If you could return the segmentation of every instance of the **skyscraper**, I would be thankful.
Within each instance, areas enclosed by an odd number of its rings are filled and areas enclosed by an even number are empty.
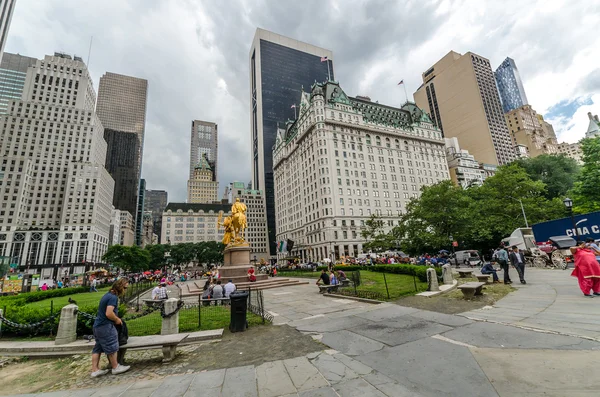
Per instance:
[[[247,207],[247,229],[244,231],[246,240],[250,243],[251,253],[251,260],[265,260],[268,264],[270,255],[267,228],[266,211],[264,203],[264,195],[262,191],[249,189],[243,182],[234,182],[229,185],[233,203],[238,197]]]
[[[194,169],[194,173],[191,179],[188,180],[188,196],[187,203],[212,203],[217,201],[218,186],[218,182],[214,180],[214,175],[212,170],[208,161],[207,155],[203,154],[199,162]]]
[[[19,100],[21,99],[28,68],[35,65],[37,61],[37,58],[28,57],[5,52],[0,63],[0,115],[6,114],[8,105],[9,102],[14,99]]]
[[[198,120],[193,120],[191,127],[191,139],[190,162],[190,168],[189,179],[193,179],[195,167],[202,162],[202,156],[206,155],[213,173],[213,180],[217,181],[217,176],[218,140],[218,127],[215,123]]]
[[[146,190],[145,197],[145,202],[144,206],[145,212],[151,212],[152,214],[153,229],[155,234],[157,234],[159,242],[160,241],[162,226],[162,214],[166,207],[168,203],[168,195],[167,191],[161,190]]]
[[[252,182],[254,189],[263,191],[265,195],[271,256],[275,254],[275,212],[272,151],[276,137],[278,124],[294,117],[293,105],[299,106],[302,89],[308,89],[315,81],[322,82],[334,78],[333,55],[330,51],[258,28],[256,31],[249,54],[251,96],[250,100],[251,106]]]
[[[145,128],[148,81],[143,79],[107,72],[100,80],[96,111],[104,128],[104,137],[108,145],[106,156],[106,167],[115,181],[115,192],[113,202],[115,208],[130,212],[135,218],[138,211],[138,197],[141,173],[141,167]]]
[[[513,59],[508,56],[495,71],[495,77],[501,102],[505,113],[528,104],[528,102],[518,69]]]
[[[436,126],[442,130],[444,137],[448,138],[457,137],[461,148],[467,150],[480,163],[496,165],[507,164],[516,158],[513,142],[507,127],[490,63],[486,58],[470,52],[463,55],[451,51],[422,74],[423,83],[414,94],[417,105],[428,112]]]
[[[558,143],[552,127],[549,123],[545,122],[530,105],[524,105],[505,113],[505,118],[509,129],[516,145],[520,145],[526,147],[528,157],[536,157],[543,154],[558,154]]]
[[[2,58],[10,26],[11,21],[15,6],[16,0],[0,0],[0,59]]]
[[[109,239],[114,182],[104,166],[107,145],[103,138],[102,126],[94,111],[95,93],[87,68],[80,58],[58,53],[37,61],[35,67],[28,68],[22,99],[9,102],[7,115],[0,118],[0,256],[9,256],[22,266],[34,266],[40,264],[99,262],[107,247]]]
[[[146,182],[145,179],[140,179],[139,184],[138,200],[137,209],[136,220],[135,224],[136,230],[135,236],[136,240],[136,245],[141,246],[143,245],[143,219],[145,203]]]

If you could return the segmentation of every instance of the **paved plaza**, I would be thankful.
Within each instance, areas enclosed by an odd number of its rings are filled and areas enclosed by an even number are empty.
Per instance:
[[[286,324],[323,343],[322,351],[261,364],[179,375],[152,380],[144,380],[97,388],[48,393],[41,396],[192,396],[199,395],[222,396],[361,396],[587,396],[597,395],[597,364],[600,360],[600,341],[591,339],[600,336],[600,324],[596,322],[600,299],[585,299],[578,290],[576,279],[569,276],[570,271],[528,269],[527,284],[498,302],[494,307],[472,311],[459,315],[449,315],[396,305],[391,303],[372,304],[321,296],[313,284],[264,291],[265,301],[277,324]],[[264,346],[276,350],[278,346]]]

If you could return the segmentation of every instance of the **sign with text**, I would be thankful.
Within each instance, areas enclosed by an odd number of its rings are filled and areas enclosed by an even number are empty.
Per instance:
[[[590,237],[596,239],[600,239],[600,211],[574,216],[575,228],[570,217],[558,219],[533,225],[532,228],[536,241],[541,242],[548,241],[550,237],[565,235],[570,237],[577,238],[577,234],[584,239]]]

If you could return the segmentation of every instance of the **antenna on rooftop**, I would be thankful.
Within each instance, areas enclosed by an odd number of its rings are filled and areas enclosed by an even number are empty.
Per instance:
[[[89,48],[87,62],[86,64],[89,71],[89,65],[91,53],[92,44],[93,40],[93,36],[92,37],[91,35]]]

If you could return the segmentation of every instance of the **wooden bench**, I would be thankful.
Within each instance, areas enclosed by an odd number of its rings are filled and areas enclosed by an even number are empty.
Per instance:
[[[339,285],[318,285],[320,294],[324,294],[326,292],[333,292],[338,290]]]
[[[486,284],[483,282],[467,282],[469,283],[462,284],[457,287],[457,288],[461,290],[465,298],[471,298],[474,296],[478,295],[482,295],[482,287]]]
[[[489,284],[489,278],[491,274],[475,274],[475,276],[478,280],[479,282],[483,282],[487,284]]]
[[[471,277],[474,271],[474,269],[458,269],[456,270],[459,274],[460,278],[466,278]]]
[[[155,335],[135,337],[130,337],[127,344],[120,348],[118,352],[117,359],[120,364],[125,365],[125,355],[128,349],[137,349],[142,350],[158,348],[162,348],[163,354],[163,362],[169,362],[175,358],[177,345],[184,341],[188,336],[190,334],[174,334],[170,335]]]

